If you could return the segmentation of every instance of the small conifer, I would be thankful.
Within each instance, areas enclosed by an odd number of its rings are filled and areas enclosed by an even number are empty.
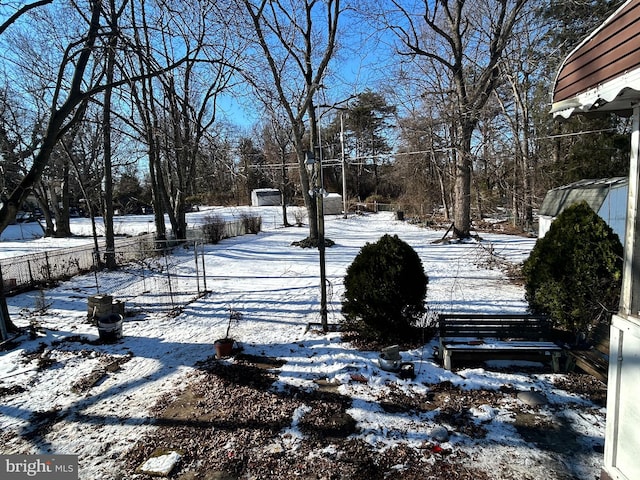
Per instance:
[[[366,243],[347,270],[344,282],[345,290],[342,308],[346,330],[358,332],[363,339],[380,340],[398,340],[407,339],[411,334],[411,328],[415,321],[424,311],[424,301],[427,289],[428,278],[424,271],[421,259],[412,247],[397,236],[384,235],[376,243]]]
[[[526,297],[532,312],[548,314],[557,325],[571,332],[587,335],[596,323],[610,321],[611,313],[617,310],[621,286],[623,249],[617,234],[584,201],[573,205],[562,212],[552,224],[546,235],[537,241],[528,259],[524,262],[523,269]]]

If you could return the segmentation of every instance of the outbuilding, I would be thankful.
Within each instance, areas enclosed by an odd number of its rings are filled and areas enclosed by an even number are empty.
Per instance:
[[[343,208],[343,204],[342,195],[335,193],[329,193],[323,200],[323,207],[325,215],[338,215],[342,213]]]
[[[618,236],[621,242],[624,242],[626,223],[628,187],[628,177],[613,177],[601,179],[586,179],[555,188],[547,192],[538,213],[539,220],[538,237],[541,238],[545,236],[554,220],[569,206],[584,201],[609,225]]]
[[[278,189],[266,188],[256,189],[252,190],[251,196],[252,206],[256,207],[259,206],[281,206],[281,194]]]

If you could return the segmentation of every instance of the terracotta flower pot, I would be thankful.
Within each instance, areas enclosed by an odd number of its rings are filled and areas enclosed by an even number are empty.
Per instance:
[[[228,338],[222,338],[224,339],[219,339],[214,342],[214,346],[216,350],[216,358],[223,358],[228,357],[232,355],[233,346],[235,342],[234,339]]]

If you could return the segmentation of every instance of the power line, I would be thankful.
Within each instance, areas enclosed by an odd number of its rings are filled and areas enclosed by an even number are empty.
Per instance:
[[[395,158],[395,157],[415,155],[423,155],[427,154],[449,152],[457,149],[454,147],[444,147],[442,148],[409,152],[401,152],[372,155],[366,155],[351,157],[346,160],[349,165],[366,165],[366,160]],[[255,168],[299,168],[299,163],[280,163],[278,164],[252,164],[248,167]],[[322,160],[322,166],[335,166],[340,165],[342,160],[337,158],[331,158]]]
[[[575,132],[561,134],[546,136],[538,137],[534,137],[533,140],[539,140],[548,139],[561,138],[565,137],[583,135],[597,133],[602,133],[606,132],[617,131],[617,128],[609,128],[607,129],[603,129],[587,131]]]

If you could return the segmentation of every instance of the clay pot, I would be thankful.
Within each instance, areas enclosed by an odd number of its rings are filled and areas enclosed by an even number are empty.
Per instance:
[[[222,338],[224,339],[219,339],[214,342],[214,346],[216,350],[216,358],[224,358],[228,357],[232,355],[233,346],[235,342],[233,338]]]

